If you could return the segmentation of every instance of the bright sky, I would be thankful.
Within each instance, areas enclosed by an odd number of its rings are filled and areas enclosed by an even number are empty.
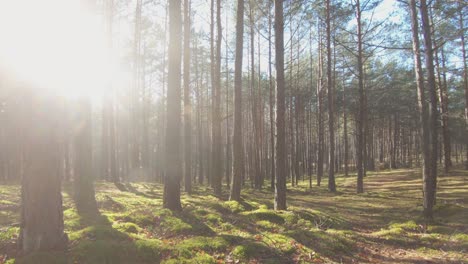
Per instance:
[[[88,96],[97,97],[104,93],[111,75],[116,69],[112,69],[112,56],[106,47],[106,35],[100,18],[81,5],[79,0],[15,0],[13,1],[0,1],[0,64],[0,70],[5,71],[38,89],[68,97]]]

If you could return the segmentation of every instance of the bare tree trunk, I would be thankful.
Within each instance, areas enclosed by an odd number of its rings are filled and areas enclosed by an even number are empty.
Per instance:
[[[321,180],[323,175],[324,143],[324,135],[323,112],[323,79],[322,66],[323,64],[322,45],[321,28],[322,27],[318,26],[318,36],[319,34],[318,48],[319,56],[317,68],[318,67],[317,73],[318,71],[317,86],[317,114],[318,134],[317,171],[317,186],[321,186]]]
[[[181,0],[171,0],[169,4],[169,16],[170,20],[169,25],[170,38],[169,45],[169,57],[168,88],[167,111],[167,121],[166,144],[166,168],[167,166],[164,189],[163,206],[171,210],[181,210],[180,193],[180,180],[182,169],[180,150],[180,138],[181,108],[181,91],[180,87],[181,61],[181,30],[182,26],[181,13]]]
[[[183,64],[184,88],[184,151],[185,169],[184,173],[185,179],[184,177],[185,190],[188,194],[192,192],[192,124],[191,126],[192,118],[192,110],[190,94],[190,49],[190,33],[191,29],[190,14],[190,0],[184,0],[184,62]]]
[[[284,32],[283,9],[283,0],[275,0],[275,42],[277,86],[277,140],[276,159],[277,166],[276,177],[275,200],[274,206],[275,210],[286,210],[286,190],[285,151],[285,91],[284,68]]]
[[[361,15],[362,15],[361,11],[360,0],[356,0],[356,11],[357,27],[358,49],[358,81],[359,105],[357,123],[357,141],[356,145],[357,171],[357,193],[363,193],[364,191],[363,185],[364,167],[364,149],[365,147],[364,138],[365,106],[364,83],[363,56],[363,36],[362,32]]]
[[[326,22],[327,26],[326,31],[327,66],[327,80],[328,94],[327,92],[328,100],[328,107],[329,145],[329,156],[328,189],[332,192],[336,192],[336,188],[334,171],[335,159],[335,151],[334,116],[334,101],[333,103],[334,89],[332,79],[332,61],[331,38],[330,9],[330,0],[326,0],[326,11],[327,15]]]
[[[270,134],[271,155],[270,156],[271,162],[270,167],[271,165],[271,189],[274,190],[275,186],[275,141],[274,118],[274,109],[275,101],[274,97],[275,92],[274,89],[275,89],[272,77],[272,19],[271,10],[272,0],[268,0],[268,63],[269,85],[269,100]]]
[[[242,126],[242,68],[243,46],[243,34],[244,30],[243,26],[244,22],[244,0],[238,0],[237,4],[236,25],[236,32],[235,77],[234,83],[235,87],[234,102],[234,120],[233,143],[233,151],[234,155],[233,160],[233,174],[230,195],[230,200],[240,201],[241,185],[243,174],[243,153]]]
[[[464,26],[463,15],[462,2],[463,1],[459,0],[459,24],[460,30],[461,46],[463,62],[463,88],[465,96],[465,109],[464,113],[465,123],[465,150],[466,152],[465,169],[468,170],[468,71],[467,60],[466,62],[467,55],[465,45],[465,30],[463,30]]]
[[[221,109],[220,105],[221,89],[221,42],[222,38],[221,15],[221,0],[216,0],[216,20],[217,28],[216,51],[215,57],[214,68],[214,86],[212,87],[213,91],[213,113],[212,118],[213,122],[212,131],[213,142],[212,157],[212,178],[213,176],[212,183],[216,196],[221,194],[222,170],[221,163],[222,165],[221,137]]]
[[[431,148],[430,177],[424,180],[424,191],[425,195],[424,204],[424,215],[426,219],[431,220],[432,218],[432,208],[435,203],[436,195],[437,171],[438,140],[437,126],[438,122],[437,93],[435,79],[434,64],[432,41],[432,35],[428,12],[428,8],[426,0],[421,0],[420,4],[420,8],[422,20],[422,31],[424,39],[425,57],[425,61],[427,73],[427,86],[429,91],[430,111],[430,130]]]

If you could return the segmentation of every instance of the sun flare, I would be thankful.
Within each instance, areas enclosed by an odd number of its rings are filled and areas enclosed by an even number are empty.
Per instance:
[[[106,34],[102,18],[96,11],[82,4],[86,1],[72,0],[46,0],[42,1],[26,0],[0,1],[0,32],[2,41],[0,43],[0,70],[44,92],[48,92],[69,98],[76,98],[87,95],[93,99],[99,99],[110,87],[110,82],[113,76],[119,76],[119,71],[113,51],[107,46]]]

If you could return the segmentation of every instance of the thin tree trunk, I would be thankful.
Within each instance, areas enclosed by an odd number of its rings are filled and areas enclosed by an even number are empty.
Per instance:
[[[184,79],[183,81],[184,87],[184,152],[185,167],[184,174],[184,178],[185,190],[188,194],[192,192],[192,123],[192,110],[190,94],[190,49],[190,33],[191,29],[190,18],[190,8],[191,0],[184,0],[184,54],[183,73]]]
[[[283,6],[283,0],[275,0],[275,41],[277,88],[277,137],[276,162],[277,166],[275,195],[274,206],[275,210],[286,210],[286,185],[285,156],[285,91],[284,68],[284,35]]]
[[[336,187],[334,171],[335,159],[335,151],[334,116],[334,104],[333,100],[334,90],[332,79],[332,61],[331,38],[330,9],[330,0],[326,0],[326,9],[327,15],[326,22],[327,26],[326,31],[327,36],[326,37],[327,59],[327,70],[328,104],[328,108],[329,146],[329,153],[328,189],[332,192],[336,192]]]
[[[242,68],[243,46],[243,34],[244,30],[243,26],[244,22],[244,0],[238,0],[237,4],[236,25],[236,39],[235,62],[235,73],[234,88],[235,92],[234,97],[234,120],[233,143],[233,151],[234,155],[233,160],[233,174],[230,195],[230,200],[240,201],[241,185],[243,177],[243,152],[244,154],[242,135]]]
[[[365,148],[364,142],[364,138],[365,106],[364,83],[363,56],[363,39],[361,20],[361,11],[360,0],[356,0],[356,12],[357,26],[358,48],[358,53],[357,57],[358,63],[358,81],[359,105],[357,123],[357,141],[356,145],[357,171],[357,193],[363,193],[364,191],[363,185],[364,167],[364,153],[363,149]]]

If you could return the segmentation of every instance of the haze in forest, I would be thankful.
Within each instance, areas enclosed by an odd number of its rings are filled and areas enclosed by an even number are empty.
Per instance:
[[[461,0],[233,0],[17,0],[0,2],[0,263],[421,263],[464,263],[468,257],[468,171],[468,73],[466,49],[468,4]]]

